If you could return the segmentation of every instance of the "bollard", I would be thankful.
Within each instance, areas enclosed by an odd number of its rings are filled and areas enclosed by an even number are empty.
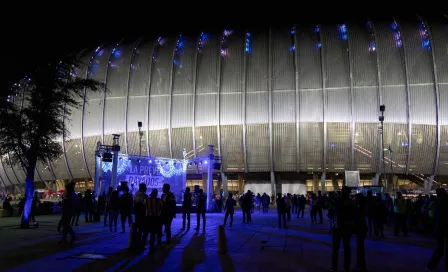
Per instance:
[[[131,223],[130,226],[129,236],[128,243],[128,248],[131,249],[135,249],[137,247],[136,240],[137,235],[136,234],[136,227],[134,223]]]
[[[223,225],[219,225],[218,230],[218,239],[217,243],[218,248],[218,252],[223,254],[227,253],[228,249],[228,245],[226,236],[224,227]]]

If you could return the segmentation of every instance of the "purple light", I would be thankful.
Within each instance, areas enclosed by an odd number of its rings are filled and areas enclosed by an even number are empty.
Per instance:
[[[102,49],[98,51],[97,50],[96,55],[97,57],[101,57],[104,53],[104,49]]]
[[[227,56],[228,54],[228,53],[227,49],[221,49],[221,56]]]
[[[152,160],[149,160],[150,165],[152,162]]]
[[[224,34],[225,37],[229,37],[232,33],[234,31],[228,30],[224,30],[223,36]]]
[[[317,25],[314,30],[315,33],[319,33],[320,31],[320,27],[321,26]]]
[[[401,145],[404,147],[407,147],[408,146],[408,142],[406,141],[402,141]]]
[[[204,164],[208,164],[208,161],[204,161]]]

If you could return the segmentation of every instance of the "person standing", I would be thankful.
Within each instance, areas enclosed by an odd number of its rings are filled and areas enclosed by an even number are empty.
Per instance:
[[[298,197],[298,207],[297,218],[301,218],[302,219],[304,218],[304,214],[306,203],[306,199],[304,195],[302,195]]]
[[[110,197],[109,206],[109,225],[111,233],[112,231],[117,232],[117,224],[120,206],[120,202],[118,192],[117,190],[113,190],[113,191]]]
[[[37,214],[38,208],[40,203],[41,203],[40,199],[38,195],[38,194],[37,190],[34,194],[32,201],[31,210],[31,218],[33,222],[37,222],[35,218],[35,217]]]
[[[81,193],[78,193],[75,202],[75,211],[72,217],[71,222],[71,226],[78,226],[78,222],[79,220],[80,214],[83,208],[83,198]]]
[[[279,228],[283,228],[282,227],[286,229],[286,215],[287,209],[285,201],[285,198],[282,197],[281,193],[278,193],[278,196],[276,202],[277,206],[278,222]]]
[[[132,215],[131,217],[132,211],[133,201],[132,196],[129,192],[129,188],[125,187],[123,190],[124,193],[120,196],[119,200],[120,214],[121,219],[122,233],[126,232],[125,231],[125,227],[126,221],[126,218],[129,226],[132,222]]]
[[[182,229],[180,230],[185,230],[186,226],[186,221],[188,222],[187,227],[189,230],[190,228],[190,218],[192,202],[192,196],[190,192],[190,188],[188,187],[187,187],[184,194],[183,198],[182,207]]]
[[[323,210],[325,203],[325,198],[323,196],[321,191],[318,191],[317,201],[315,206],[316,210],[316,212],[319,216],[319,220],[320,224],[323,224]]]
[[[397,192],[395,202],[394,200],[393,206],[394,204],[395,222],[395,229],[394,236],[398,236],[399,234],[399,230],[401,229],[403,233],[404,236],[407,236],[407,230],[406,209],[406,205],[405,201],[402,197],[402,193],[401,192]]]
[[[345,271],[350,271],[350,261],[351,257],[350,244],[351,236],[355,229],[355,225],[356,205],[350,198],[351,190],[348,186],[343,186],[341,196],[335,200],[335,206],[336,216],[335,225],[333,229],[332,240],[332,271],[338,271],[338,261],[340,244],[342,239],[344,251],[344,267]]]
[[[170,244],[172,232],[171,231],[171,225],[176,213],[176,202],[174,194],[170,191],[170,185],[165,183],[162,188],[163,192],[162,197],[162,212],[161,210],[162,223],[165,227],[166,237],[166,244]]]
[[[110,211],[110,200],[113,190],[113,188],[111,187],[109,187],[108,192],[106,196],[105,202],[104,215],[104,226],[107,226],[108,218]]]
[[[225,205],[225,210],[224,225],[225,227],[228,218],[230,214],[230,225],[228,226],[232,227],[233,223],[234,213],[234,207],[236,206],[236,202],[233,198],[233,194],[231,193],[229,193],[229,195]]]
[[[133,200],[134,204],[135,223],[137,230],[138,241],[139,239],[141,243],[142,242],[139,246],[144,246],[146,242],[146,238],[144,241],[143,237],[145,230],[146,206],[144,204],[147,197],[146,192],[147,188],[145,184],[141,183],[140,185],[139,183],[139,189],[135,194]]]
[[[84,198],[85,216],[85,221],[86,223],[91,222],[93,222],[94,200],[95,201],[90,189],[89,189],[87,190],[86,190]]]
[[[63,236],[59,243],[66,243],[67,234],[70,233],[71,239],[70,243],[72,243],[76,240],[76,236],[70,224],[72,216],[74,215],[74,212],[76,208],[76,202],[74,189],[74,185],[75,184],[71,183],[66,186],[66,191],[64,197],[62,209],[62,217],[61,217],[63,232]]]
[[[374,215],[374,231],[376,236],[379,236],[384,237],[384,224],[386,220],[387,214],[388,212],[386,203],[383,201],[381,193],[377,193],[376,197]]]
[[[287,221],[290,222],[291,220],[291,216],[292,202],[292,198],[291,194],[288,193],[285,198],[286,210],[287,217]]]
[[[246,223],[246,217],[247,219],[247,223],[251,223],[252,222],[251,218],[251,214],[252,202],[253,202],[252,197],[252,193],[249,189],[248,192],[243,196],[241,204],[242,205],[243,217],[243,224]]]
[[[158,195],[158,189],[153,189],[150,195],[150,197],[146,198],[145,203],[146,209],[146,221],[145,219],[146,229],[147,230],[143,239],[145,242],[149,231],[150,235],[149,250],[149,254],[153,254],[155,250],[155,236],[157,236],[158,245],[161,245],[162,227],[162,217],[161,219],[162,211],[162,203],[161,199],[157,197]]]
[[[369,230],[368,226],[366,223],[366,218],[368,213],[368,209],[367,205],[366,200],[363,195],[359,193],[356,196],[356,217],[355,222],[356,238],[357,266],[358,271],[362,272],[367,271],[366,265],[365,242],[366,237]]]
[[[369,236],[372,236],[374,223],[375,205],[375,201],[373,197],[373,194],[371,190],[368,190],[367,193],[366,202],[367,212],[367,216],[368,232]]]
[[[429,262],[428,262],[426,270],[429,271],[435,271],[436,268],[439,261],[444,257],[445,261],[445,271],[448,271],[448,248],[447,250],[448,242],[448,195],[445,189],[440,188],[436,190],[437,196],[435,207],[435,229],[437,245]]]
[[[197,210],[197,225],[196,230],[199,230],[200,228],[200,219],[202,216],[203,222],[203,229],[205,232],[206,222],[205,214],[206,210],[206,198],[204,194],[202,188],[201,190],[200,188],[199,193],[197,200],[197,206],[196,204]]]

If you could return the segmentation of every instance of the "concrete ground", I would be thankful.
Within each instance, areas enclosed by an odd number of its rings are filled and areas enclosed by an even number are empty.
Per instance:
[[[311,225],[307,216],[302,220],[294,218],[286,230],[277,228],[277,218],[274,211],[266,214],[253,213],[253,224],[241,224],[241,212],[237,210],[233,228],[225,227],[229,247],[228,254],[218,254],[217,249],[217,230],[223,219],[223,214],[208,214],[206,231],[195,232],[196,222],[192,220],[192,230],[181,231],[181,215],[173,220],[173,240],[171,245],[158,250],[154,255],[148,255],[147,249],[142,253],[133,253],[127,250],[128,234],[112,233],[100,223],[86,224],[81,220],[80,226],[74,228],[80,239],[72,245],[58,245],[60,236],[55,230],[60,216],[39,216],[40,228],[24,230],[18,228],[19,218],[0,218],[0,271],[7,271],[214,271],[302,271],[328,271],[331,263],[331,237],[328,231],[328,221],[323,225]],[[432,253],[433,240],[411,233],[409,237],[394,237],[390,231],[386,231],[384,239],[374,237],[366,241],[368,271],[424,271],[425,266]],[[353,238],[352,243],[352,267],[354,270],[356,261],[355,242]],[[441,262],[437,271],[445,271]],[[342,266],[343,254],[341,250],[340,255],[340,266]]]

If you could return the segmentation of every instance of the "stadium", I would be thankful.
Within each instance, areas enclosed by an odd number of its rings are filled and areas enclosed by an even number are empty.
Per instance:
[[[448,172],[448,18],[432,21],[416,16],[414,20],[369,21],[340,24],[273,26],[260,31],[225,29],[219,33],[199,33],[195,36],[181,35],[170,37],[145,37],[102,45],[82,52],[81,57],[86,64],[84,69],[75,71],[76,76],[92,78],[105,83],[107,92],[88,94],[81,109],[73,109],[70,119],[64,121],[71,135],[59,140],[65,153],[56,160],[38,165],[35,176],[36,188],[62,189],[68,181],[76,181],[78,191],[93,187],[96,142],[111,144],[113,134],[120,134],[121,153],[128,154],[181,159],[186,148],[188,158],[207,156],[207,145],[215,145],[215,154],[222,157],[221,171],[214,173],[214,190],[240,193],[249,189],[256,193],[302,193],[319,190],[332,191],[343,185],[345,171],[359,171],[361,185],[377,185],[386,172],[388,185],[396,189],[422,187],[426,179],[442,184]],[[9,192],[23,191],[25,173],[20,166],[11,164],[6,155],[0,163],[0,183]],[[187,186],[205,186],[206,179],[200,170],[188,168]]]

